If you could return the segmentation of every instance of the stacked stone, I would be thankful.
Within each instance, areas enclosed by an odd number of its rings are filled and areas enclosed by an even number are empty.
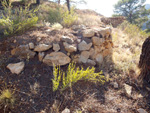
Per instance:
[[[73,39],[73,38],[66,36],[62,36],[60,40],[60,41],[49,44],[40,43],[36,45],[32,43],[32,42],[26,45],[21,45],[18,47],[12,50],[11,53],[13,55],[18,56],[22,58],[28,58],[26,59],[34,58],[36,54],[37,56],[38,54],[39,61],[40,61],[50,66],[56,65],[55,66],[61,65],[59,66],[65,65],[73,61],[74,62],[80,63],[83,64],[88,64],[94,66],[97,64],[101,64],[103,63],[103,59],[107,56],[110,56],[112,52],[113,42],[112,44],[111,33],[111,28],[107,27],[108,28],[88,28],[88,29],[84,27],[84,29],[78,29],[77,26],[73,26],[73,30],[75,30],[75,32],[80,32],[80,38]]]

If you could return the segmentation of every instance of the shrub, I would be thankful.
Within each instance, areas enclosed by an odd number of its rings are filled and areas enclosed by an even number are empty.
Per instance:
[[[28,29],[32,27],[37,23],[38,19],[38,17],[36,15],[37,9],[30,10],[29,7],[31,5],[26,6],[24,10],[22,7],[18,8],[12,9],[11,3],[8,4],[10,5],[7,5],[5,0],[2,3],[4,7],[4,11],[2,15],[2,19],[0,19],[0,25],[2,26],[0,30],[2,31],[4,35],[11,35],[17,33],[21,33]]]
[[[75,22],[75,20],[76,22],[78,18],[76,14],[75,13],[73,6],[70,11],[70,13],[68,10],[63,12],[62,15],[62,21],[63,19],[62,24],[63,26],[68,27],[72,26]]]
[[[55,8],[51,8],[49,9],[48,20],[51,24],[57,23],[61,23],[62,18],[60,8],[56,7],[58,8],[53,9]]]
[[[87,68],[85,71],[82,67],[81,70],[78,66],[76,70],[76,65],[74,63],[70,63],[66,72],[65,74],[65,72],[61,72],[60,69],[60,67],[55,67],[54,65],[54,70],[53,75],[54,73],[54,79],[52,79],[53,83],[53,91],[56,91],[59,87],[61,91],[63,91],[67,88],[69,87],[71,88],[73,84],[79,81],[80,80],[90,81],[95,83],[99,83],[103,84],[105,82],[105,78],[102,74],[102,72],[96,73],[95,74],[95,69],[93,66],[90,70],[90,68]],[[60,87],[60,80],[62,84]],[[62,78],[62,82],[61,80]]]
[[[139,28],[137,25],[129,23],[128,21],[125,21],[120,25],[117,27],[122,30],[127,34],[129,34],[127,35],[131,38],[136,37],[144,38],[148,37],[149,34]]]
[[[14,93],[9,90],[10,89],[6,89],[2,91],[0,97],[0,105],[3,105],[1,107],[9,108],[13,108],[15,103],[15,100]]]

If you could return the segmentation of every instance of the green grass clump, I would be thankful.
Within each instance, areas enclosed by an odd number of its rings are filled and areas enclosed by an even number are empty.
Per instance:
[[[15,99],[16,100],[14,96],[14,95],[15,94],[8,89],[4,89],[6,90],[2,90],[0,97],[0,103],[1,107],[8,108],[13,108],[15,103]]]
[[[4,10],[2,14],[2,19],[0,19],[0,21],[1,29],[0,27],[1,34],[6,35],[10,35],[18,33],[22,33],[24,32],[35,25],[36,24],[38,20],[38,15],[37,17],[36,12],[39,10],[37,9],[33,9],[31,10],[29,9],[30,5],[29,5],[24,8],[21,7],[17,8],[12,8],[11,1],[8,5],[6,1],[7,0],[4,0],[2,3],[3,7],[4,5]]]
[[[71,88],[73,84],[79,81],[80,80],[90,81],[96,83],[101,83],[101,84],[105,83],[105,78],[102,74],[102,72],[95,73],[95,69],[93,66],[90,70],[90,68],[87,68],[85,71],[82,67],[81,70],[78,66],[76,69],[76,65],[74,63],[70,63],[66,72],[61,72],[60,67],[55,67],[54,65],[54,70],[53,75],[54,73],[54,78],[52,79],[53,85],[53,91],[55,91],[59,89],[62,91],[66,90],[65,89],[69,87]],[[60,87],[60,82],[62,83]]]
[[[77,21],[78,17],[75,13],[74,8],[71,8],[70,13],[68,10],[63,12],[62,14],[62,18],[63,22],[62,20],[62,25],[66,27],[70,27],[71,26]]]

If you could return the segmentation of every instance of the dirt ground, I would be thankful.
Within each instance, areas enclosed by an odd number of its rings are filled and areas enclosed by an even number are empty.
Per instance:
[[[38,43],[36,40],[40,37],[42,42],[51,43],[51,41],[58,41],[61,35],[71,35],[73,31],[64,29],[65,30],[58,31],[56,30],[49,32],[46,31],[50,28],[45,28],[37,28],[29,31],[19,36],[5,37],[7,38],[0,39],[0,90],[7,88],[15,92],[15,96],[17,100],[15,105],[13,109],[8,109],[7,112],[16,113],[58,113],[62,111],[66,108],[70,109],[71,113],[79,113],[81,110],[81,113],[138,113],[137,110],[138,108],[142,108],[146,110],[146,111],[150,113],[150,90],[148,91],[147,87],[149,87],[148,84],[144,87],[140,87],[136,82],[128,77],[124,79],[120,77],[110,76],[110,81],[102,85],[92,83],[84,81],[80,81],[73,85],[72,92],[73,90],[73,95],[71,95],[71,91],[69,88],[62,92],[57,91],[53,93],[52,87],[53,67],[50,67],[43,63],[38,61],[38,57],[36,54],[35,58],[27,60],[28,59],[21,59],[17,57],[11,55],[11,50],[19,45],[28,44],[29,42]],[[5,67],[10,63],[20,62],[18,61],[25,61],[25,68],[23,72],[19,75],[13,74]],[[127,97],[124,91],[123,83],[126,83],[132,86],[132,97]],[[117,82],[119,86],[116,90],[111,83]],[[67,65],[61,67],[64,71],[67,69]],[[95,66],[96,70],[100,72],[99,66]],[[79,36],[72,35],[75,38]],[[0,112],[3,113],[3,107]],[[107,68],[110,69],[109,65]],[[110,70],[108,73],[109,74]]]

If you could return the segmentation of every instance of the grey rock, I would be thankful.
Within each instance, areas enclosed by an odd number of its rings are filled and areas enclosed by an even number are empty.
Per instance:
[[[71,53],[72,52],[76,52],[77,51],[77,47],[75,45],[71,45],[66,42],[63,42],[64,47],[66,51]]]
[[[93,37],[95,35],[95,31],[92,29],[88,29],[84,30],[82,34],[84,36],[82,37],[88,38]]]
[[[62,35],[61,40],[70,44],[71,44],[75,41],[73,39],[67,36],[63,36]]]
[[[20,62],[18,63],[12,63],[7,65],[7,68],[12,72],[10,73],[16,74],[20,74],[21,72],[22,71],[23,71],[25,64],[24,62]]]
[[[92,43],[87,44],[84,40],[82,42],[78,44],[78,47],[79,51],[85,51],[90,49],[92,45]]]
[[[71,60],[68,56],[61,52],[53,52],[51,53],[46,55],[44,59],[43,58],[43,62],[50,66],[56,65],[55,66],[61,65],[59,66],[65,65],[69,63],[70,63]]]
[[[60,50],[60,48],[59,44],[54,44],[53,42],[53,50],[56,52]]]
[[[90,53],[87,51],[82,51],[79,59],[79,62],[86,63],[87,63],[88,57],[89,59]]]
[[[40,44],[36,46],[34,50],[34,51],[41,52],[48,50],[53,46],[51,45],[44,44]]]

